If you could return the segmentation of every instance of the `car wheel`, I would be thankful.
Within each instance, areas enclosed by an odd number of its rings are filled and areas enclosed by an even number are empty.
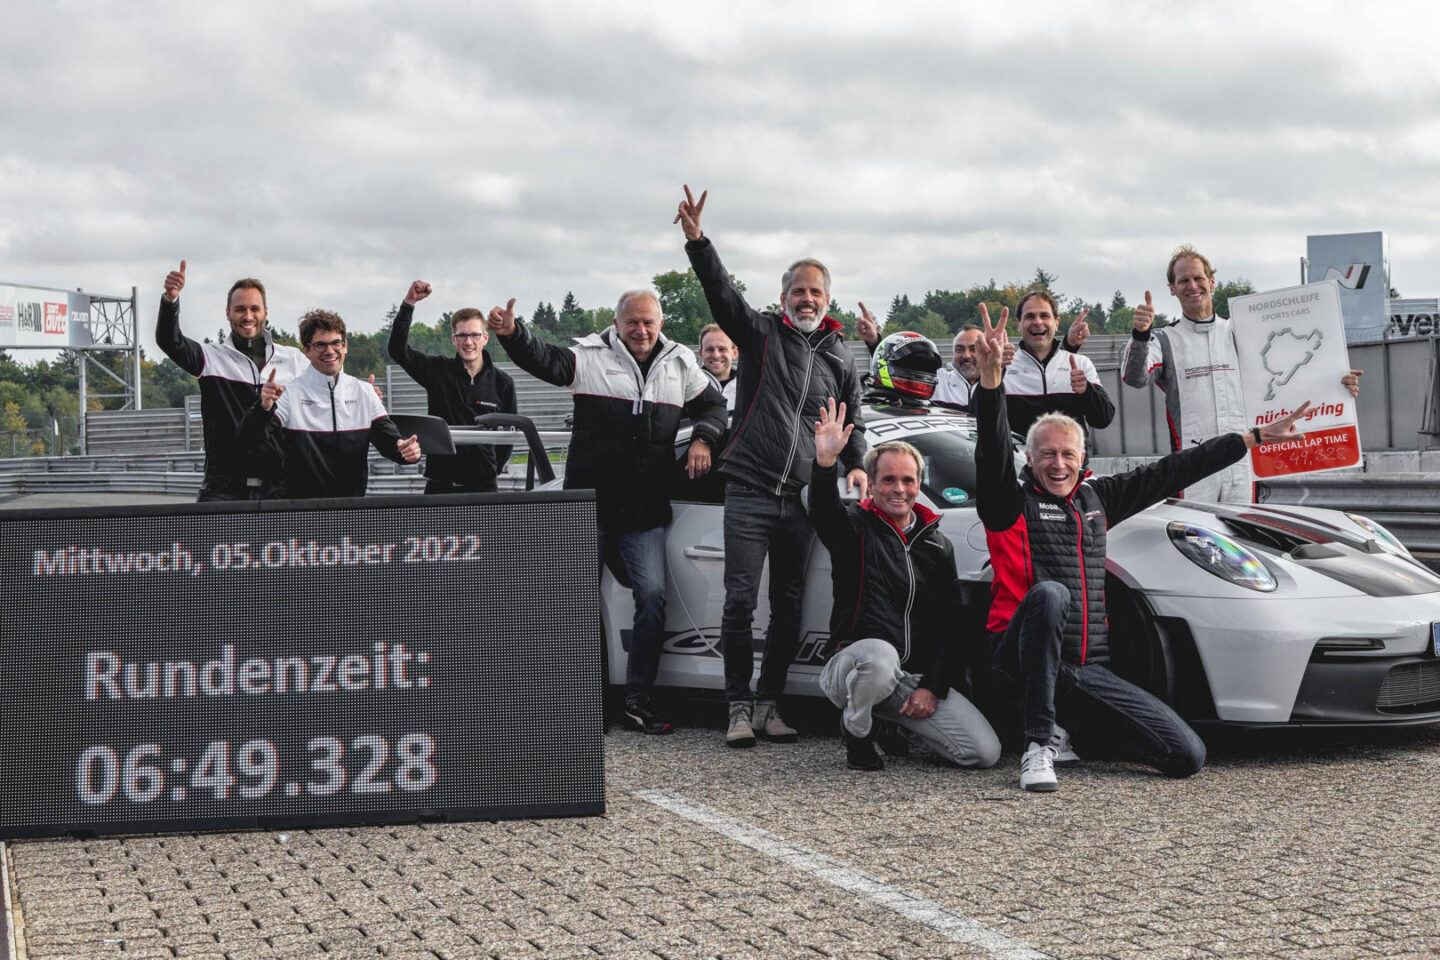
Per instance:
[[[1141,687],[1172,706],[1175,702],[1172,665],[1152,615],[1142,596],[1112,575],[1106,575],[1106,602],[1111,668],[1118,675]]]

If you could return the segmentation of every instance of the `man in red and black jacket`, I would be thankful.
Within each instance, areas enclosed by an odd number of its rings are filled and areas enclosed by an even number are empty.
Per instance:
[[[991,767],[998,760],[1001,745],[983,714],[962,695],[949,689],[961,638],[955,636],[961,594],[952,544],[940,529],[940,516],[917,502],[924,459],[914,446],[897,440],[872,447],[864,457],[873,497],[858,504],[841,504],[835,462],[854,428],[843,424],[846,407],[829,400],[814,428],[815,458],[811,473],[809,511],[817,533],[831,556],[833,596],[829,655],[819,683],[829,699],[841,708],[848,767],[876,771],[884,766],[874,747],[874,719],[892,722],[916,735],[938,754],[961,767]]]
[[[1020,702],[1027,747],[1021,765],[1021,786],[1028,790],[1056,790],[1054,763],[1078,762],[1057,718],[1123,757],[1155,767],[1167,776],[1184,777],[1200,771],[1206,758],[1203,741],[1167,704],[1109,671],[1104,585],[1107,529],[1182,488],[1241,459],[1252,445],[1284,438],[1309,407],[1305,403],[1290,416],[1246,434],[1226,434],[1128,473],[1094,479],[1084,468],[1084,437],[1079,423],[1061,413],[1040,416],[1027,432],[1027,467],[1016,476],[1000,359],[1004,325],[994,329],[982,304],[983,335],[978,344],[981,378],[971,402],[977,425],[977,510],[984,525],[994,574],[989,620],[992,674],[1004,693]]]

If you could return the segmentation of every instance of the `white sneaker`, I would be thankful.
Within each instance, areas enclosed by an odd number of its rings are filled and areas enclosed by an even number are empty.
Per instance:
[[[1048,742],[1054,751],[1053,766],[1059,768],[1074,767],[1081,765],[1081,759],[1075,752],[1072,747],[1070,736],[1064,728],[1056,724],[1053,729],[1052,736]]]
[[[1023,789],[1034,792],[1048,792],[1057,790],[1058,786],[1054,771],[1055,749],[1050,743],[1040,744],[1032,741],[1028,745],[1021,762],[1020,784]]]

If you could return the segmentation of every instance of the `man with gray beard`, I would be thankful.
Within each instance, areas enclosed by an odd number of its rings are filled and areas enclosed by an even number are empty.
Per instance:
[[[781,312],[756,311],[746,303],[699,224],[707,193],[696,201],[687,185],[674,222],[682,224],[688,255],[717,323],[739,348],[741,361],[731,435],[717,467],[725,478],[725,600],[722,615],[722,647],[729,718],[725,743],[732,747],[753,747],[757,735],[776,742],[795,742],[799,734],[782,719],[777,705],[798,645],[805,568],[814,530],[798,493],[807,482],[814,457],[813,426],[828,399],[843,402],[854,429],[838,459],[844,464],[849,488],[865,494],[869,485],[862,463],[866,443],[858,416],[859,385],[839,321],[825,315],[830,303],[829,269],[813,258],[795,261],[782,277]],[[755,693],[750,692],[754,658],[752,625],[761,572],[769,555],[771,616]]]

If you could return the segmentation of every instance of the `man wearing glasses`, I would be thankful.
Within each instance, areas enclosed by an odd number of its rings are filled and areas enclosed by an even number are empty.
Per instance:
[[[243,446],[261,443],[269,432],[278,432],[285,462],[284,496],[291,499],[364,496],[368,478],[367,448],[372,443],[381,454],[396,462],[416,462],[421,455],[417,436],[403,439],[370,384],[342,372],[347,349],[345,321],[332,311],[312,310],[300,320],[299,335],[309,366],[287,386],[277,382],[274,370],[261,388],[258,402],[241,421],[239,439]]]
[[[465,307],[450,316],[451,339],[457,351],[453,357],[431,356],[411,348],[407,343],[416,303],[432,294],[431,284],[418,280],[412,283],[393,322],[387,352],[427,392],[427,412],[455,425],[473,425],[477,416],[494,412],[512,413],[516,411],[515,391],[512,377],[493,366],[485,349],[489,336],[482,311]],[[426,493],[491,492],[497,490],[496,476],[505,469],[512,449],[508,446],[467,445],[459,447],[454,455],[430,455],[425,464]]]

